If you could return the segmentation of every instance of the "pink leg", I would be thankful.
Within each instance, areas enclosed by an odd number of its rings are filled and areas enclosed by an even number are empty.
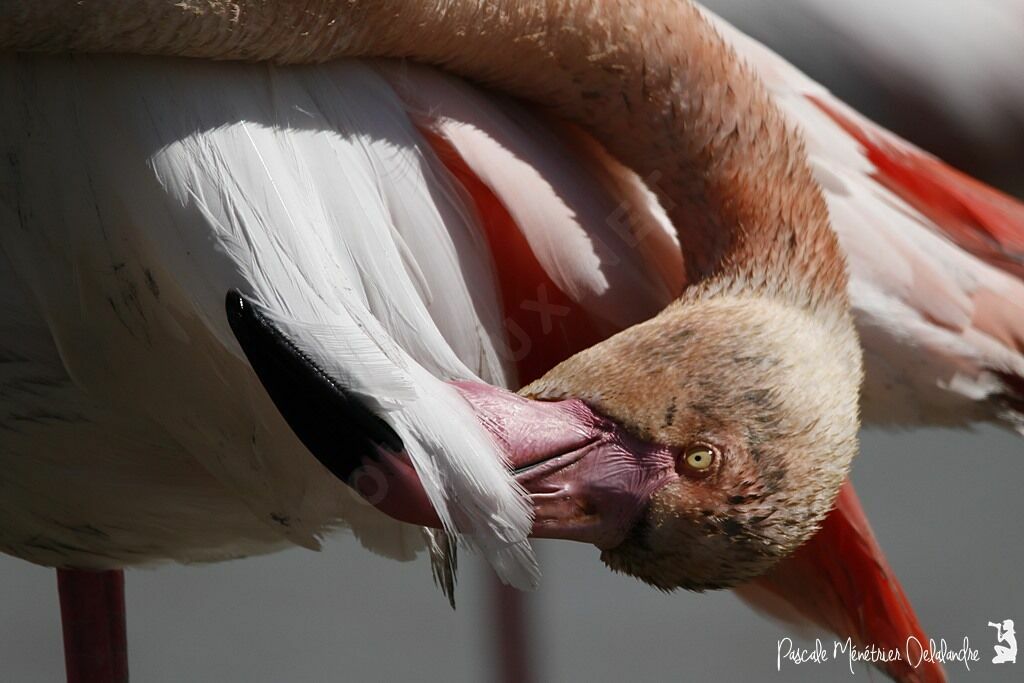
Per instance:
[[[58,569],[57,573],[63,631],[67,683],[128,683],[128,674],[124,586],[124,575],[122,570],[96,571]]]
[[[526,604],[527,595],[503,584],[497,578],[492,576],[496,636],[500,674],[497,679],[503,683],[528,683],[533,680],[533,672]]]

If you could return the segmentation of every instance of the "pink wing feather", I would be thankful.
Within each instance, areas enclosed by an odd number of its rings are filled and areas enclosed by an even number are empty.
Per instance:
[[[851,277],[850,296],[865,352],[864,417],[870,423],[898,426],[918,424],[965,425],[979,421],[994,421],[1024,433],[1024,204],[966,176],[861,116],[770,50],[712,16],[721,32],[767,83],[776,100],[803,135],[812,167],[829,204],[833,224],[847,257]]]

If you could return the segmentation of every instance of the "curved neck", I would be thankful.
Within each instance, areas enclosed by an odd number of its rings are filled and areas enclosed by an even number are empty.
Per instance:
[[[594,0],[498,1],[490,0],[316,0],[300,3],[283,0],[83,0],[20,0],[0,7],[0,48],[20,50],[114,52],[287,62],[316,62],[338,57],[407,57],[434,65],[542,105],[586,128],[615,155],[638,172],[661,197],[679,233],[690,283],[711,277],[732,287],[756,286],[809,305],[845,300],[845,270],[823,200],[811,174],[801,145],[761,84],[688,0],[617,2]]]

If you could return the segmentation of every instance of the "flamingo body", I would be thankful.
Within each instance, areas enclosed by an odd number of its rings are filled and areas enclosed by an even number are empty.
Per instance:
[[[224,293],[237,288],[313,359],[395,427],[440,518],[462,528],[507,582],[533,586],[538,573],[527,543],[530,516],[491,441],[446,380],[478,380],[513,389],[577,351],[662,310],[684,287],[683,261],[666,215],[643,180],[623,168],[585,134],[436,70],[388,62],[349,60],[319,66],[279,67],[144,57],[5,57],[0,73],[10,97],[0,110],[3,139],[10,141],[2,170],[0,331],[3,498],[2,550],[40,564],[101,569],[164,561],[209,561],[268,552],[293,544],[316,549],[323,534],[345,525],[374,551],[405,560],[435,540],[368,507],[301,447],[247,365],[223,312]],[[874,127],[764,48],[719,23],[730,44],[754,67],[803,138],[850,268],[850,298],[867,358],[866,416],[884,424],[961,424],[990,419],[1020,429],[1024,359],[1021,352],[1020,208]],[[862,518],[851,516],[843,537],[871,540]],[[859,513],[855,497],[844,493],[840,503]]]

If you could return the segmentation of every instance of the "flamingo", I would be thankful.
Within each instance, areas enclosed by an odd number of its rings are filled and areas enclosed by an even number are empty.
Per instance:
[[[473,13],[473,6],[347,5],[310,15],[144,2],[108,17],[54,2],[19,6],[1,23],[0,44],[12,49],[140,53],[298,62],[360,57],[313,66],[248,65],[124,56],[10,56],[2,69],[11,99],[3,111],[4,139],[16,141],[5,167],[4,233],[5,355],[13,360],[6,391],[5,473],[16,485],[4,504],[3,550],[30,561],[60,568],[65,615],[117,613],[119,573],[85,573],[165,560],[208,561],[318,544],[321,535],[344,523],[372,550],[402,558],[427,545],[441,583],[450,588],[454,536],[483,551],[502,578],[521,587],[537,582],[526,534],[594,542],[608,565],[663,588],[734,587],[777,615],[809,619],[863,643],[893,644],[921,631],[843,476],[855,447],[863,346],[865,419],[876,423],[1021,424],[1019,206],[871,125],[776,56],[688,3],[519,8],[519,13]],[[112,633],[67,629],[69,675],[84,678],[82,651],[99,645],[110,652],[107,674],[124,674],[116,617]],[[900,680],[940,680],[940,668],[887,668]],[[376,60],[367,57],[410,57],[445,69]]]

